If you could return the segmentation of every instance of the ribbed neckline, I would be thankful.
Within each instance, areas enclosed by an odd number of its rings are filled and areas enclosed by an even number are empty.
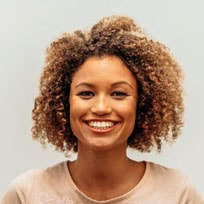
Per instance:
[[[120,196],[110,199],[102,201],[95,200],[89,197],[81,191],[78,188],[75,184],[71,176],[70,172],[68,168],[69,165],[67,164],[71,161],[66,161],[64,162],[63,163],[64,172],[65,172],[67,178],[68,184],[73,190],[77,195],[78,196],[80,196],[86,203],[95,204],[105,204],[110,203],[114,204],[115,203],[124,200],[128,197],[130,198],[133,194],[135,197],[135,194],[139,193],[146,182],[150,174],[151,169],[150,167],[150,163],[145,161],[145,166],[146,166],[144,174],[142,178],[138,184],[128,192]]]

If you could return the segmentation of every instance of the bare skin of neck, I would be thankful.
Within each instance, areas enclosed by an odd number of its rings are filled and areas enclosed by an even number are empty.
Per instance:
[[[123,195],[129,191],[133,188],[139,183],[143,176],[145,171],[145,164],[142,162],[136,162],[130,159],[126,155],[126,147],[122,148],[124,149],[118,148],[108,151],[96,151],[88,149],[84,150],[79,149],[77,159],[74,161],[68,163],[68,167],[73,180],[75,184],[79,189],[81,191],[89,197],[96,200],[106,200]]]

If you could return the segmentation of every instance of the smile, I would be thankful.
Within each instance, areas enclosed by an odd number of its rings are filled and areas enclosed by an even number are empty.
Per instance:
[[[93,128],[96,129],[104,130],[112,127],[115,125],[115,122],[109,121],[91,121],[87,122],[88,125]]]

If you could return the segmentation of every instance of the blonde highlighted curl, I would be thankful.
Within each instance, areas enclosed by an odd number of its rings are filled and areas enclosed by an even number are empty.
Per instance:
[[[174,141],[180,134],[183,123],[183,99],[182,95],[183,91],[182,86],[183,75],[180,67],[168,49],[162,44],[153,40],[146,34],[142,30],[131,18],[123,16],[110,16],[102,19],[89,30],[85,31],[78,30],[71,34],[67,33],[62,36],[51,44],[47,50],[45,63],[42,75],[40,81],[40,91],[38,96],[35,100],[35,105],[32,114],[34,123],[32,129],[33,138],[39,140],[42,144],[51,143],[58,149],[64,152],[72,151],[77,152],[77,138],[74,136],[70,127],[69,96],[70,86],[73,75],[88,57],[97,56],[116,55],[122,60],[131,71],[137,80],[139,88],[138,93],[137,115],[135,123],[135,127],[128,139],[128,146],[136,149],[142,152],[149,152],[155,147],[159,152],[164,141],[169,142]]]

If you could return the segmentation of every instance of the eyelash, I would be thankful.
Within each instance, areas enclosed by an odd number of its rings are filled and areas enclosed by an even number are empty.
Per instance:
[[[126,97],[127,95],[128,97],[128,94],[122,91],[115,91],[110,94],[110,95],[115,98],[118,99],[122,99]],[[77,95],[84,99],[88,99],[92,98],[95,94],[91,91],[82,91]]]
[[[112,96],[120,98],[124,98],[124,97],[128,96],[128,94],[124,92],[120,91],[113,91],[115,92],[111,93],[111,97]]]
[[[94,94],[92,91],[82,91],[77,95],[80,96],[81,98],[88,99],[90,98],[95,95]]]

